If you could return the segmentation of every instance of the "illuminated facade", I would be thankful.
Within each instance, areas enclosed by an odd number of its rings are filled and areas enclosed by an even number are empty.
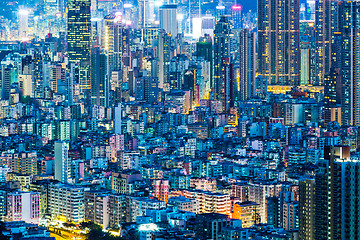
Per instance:
[[[299,197],[300,195],[299,202],[299,233],[300,239],[309,240],[314,239],[315,229],[314,230],[315,220],[315,179],[308,179],[299,182]]]
[[[301,58],[300,67],[300,85],[307,85],[312,84],[319,85],[315,81],[315,71],[316,67],[315,60],[316,59],[315,52],[315,32],[314,21],[300,21],[300,54]]]
[[[176,37],[178,32],[177,27],[176,12],[177,14],[177,5],[175,4],[169,4],[165,5],[162,5],[159,10],[160,15],[160,29],[166,30],[164,31],[169,34],[170,34],[171,37],[174,38]]]
[[[182,196],[178,197],[173,197],[169,198],[169,204],[177,207],[177,209],[181,211],[192,212],[197,214],[198,212],[199,207],[198,206],[198,201],[194,199],[189,199]]]
[[[43,54],[40,49],[39,49],[35,51],[32,66],[32,76],[33,84],[32,82],[33,88],[33,96],[36,98],[43,98],[44,96],[45,85],[44,82],[45,81],[44,76],[45,76],[43,67],[44,65],[44,61],[46,61],[45,56],[43,56]]]
[[[108,74],[110,74],[110,71],[120,71],[122,66],[122,57],[125,51],[124,46],[123,26],[121,25],[122,15],[110,14],[104,17],[104,32],[102,41],[104,49],[108,56]]]
[[[269,0],[258,0],[258,65],[259,74],[267,81],[269,85],[298,85],[300,80],[299,27],[299,0]]]
[[[249,29],[243,29],[240,33],[239,61],[240,67],[239,65],[240,75],[239,88],[240,92],[238,98],[240,100],[246,100],[254,96],[256,91],[255,87],[256,87],[255,83],[256,71],[256,33],[251,33]]]
[[[18,173],[21,174],[32,175],[37,173],[37,154],[34,150],[34,152],[24,152],[20,153],[13,151],[9,151],[3,152],[0,157],[0,161],[3,165],[7,165],[11,168],[12,172]]]
[[[318,0],[315,4],[315,46],[316,51],[315,58],[316,60],[315,85],[324,85],[324,78],[325,74],[329,73],[331,65],[332,34],[334,29],[335,18],[334,9],[336,6],[337,0]]]
[[[165,91],[169,91],[170,89],[170,82],[169,84],[170,78],[170,61],[172,57],[173,57],[171,53],[172,47],[172,42],[171,35],[165,32],[167,31],[164,30],[160,30],[160,32],[158,40],[158,51],[159,62],[158,66],[159,66],[158,72],[159,84],[159,88],[161,88]]]
[[[235,204],[234,203],[232,219],[238,219],[242,220],[242,228],[248,228],[253,227],[256,223],[257,213],[259,204],[255,202],[244,202]]]
[[[51,215],[52,219],[64,218],[68,221],[79,222],[83,221],[85,217],[84,214],[84,188],[71,185],[64,184],[58,183],[60,184],[54,184],[50,186],[49,191],[49,211]]]
[[[5,218],[6,221],[24,221],[30,223],[38,223],[40,216],[40,194],[36,192],[23,192],[18,191],[12,192],[7,194],[7,214]]]
[[[204,58],[204,60],[208,61],[210,64],[210,87],[213,87],[213,81],[212,83],[213,75],[213,51],[212,47],[213,47],[212,43],[212,39],[209,35],[205,35],[204,37],[199,38],[199,42],[196,43],[196,56]]]
[[[110,215],[110,197],[108,193],[109,192],[98,190],[100,191],[93,191],[85,192],[84,203],[85,220],[93,221],[94,222],[100,225],[105,229],[109,226],[110,218],[109,213]]]
[[[214,77],[212,86],[213,86],[214,95],[214,99],[222,101],[223,105],[223,110],[230,110],[231,80],[231,66],[230,62],[231,58],[231,38],[232,40],[231,24],[229,21],[228,16],[221,16],[220,20],[216,22],[214,33]]]
[[[340,70],[338,69],[331,68],[330,72],[329,73],[325,75],[324,86],[324,101],[325,123],[332,122],[330,121],[336,120],[332,117],[332,113],[333,109],[339,107],[341,103],[341,91],[341,79]]]
[[[153,184],[154,188],[154,195],[158,200],[163,201],[167,203],[168,202],[169,188],[169,180],[154,180]]]
[[[360,66],[359,62],[360,54],[359,42],[360,43],[358,30],[360,26],[359,19],[360,21],[360,2],[356,1],[340,1],[338,12],[339,21],[338,25],[339,29],[337,30],[341,33],[340,50],[341,56],[340,60],[341,76],[341,105],[342,109],[341,118],[341,124],[350,125],[360,125],[360,76],[359,74]]]
[[[205,213],[217,213],[221,214],[230,215],[231,202],[230,201],[230,195],[226,194],[208,192],[199,190],[183,190],[183,196],[190,199],[194,199],[197,200],[199,208],[196,212],[200,213],[198,214]]]
[[[249,196],[248,200],[259,204],[258,211],[261,223],[266,223],[267,221],[267,198],[270,197],[278,196],[281,190],[281,186],[280,184],[274,185],[261,184],[255,183],[257,184],[250,184],[249,186],[249,190],[248,192]]]
[[[242,23],[242,6],[240,5],[233,5],[231,8],[231,18],[233,25],[234,28],[237,29],[241,29],[243,24]]]
[[[141,29],[142,33],[142,40],[144,44],[145,47],[152,47],[153,43],[153,40],[158,38],[159,34],[159,29],[155,27],[146,27],[148,28],[143,28]]]
[[[69,62],[80,62],[80,83],[81,91],[88,90],[91,88],[90,80],[88,76],[88,72],[90,63],[91,39],[91,17],[90,10],[91,0],[69,0],[68,3],[67,32],[68,52]]]

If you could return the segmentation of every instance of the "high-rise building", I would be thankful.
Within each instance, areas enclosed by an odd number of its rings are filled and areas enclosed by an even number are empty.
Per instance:
[[[348,154],[346,158],[336,158],[333,165],[333,169],[330,168],[329,172],[332,174],[333,178],[329,178],[329,219],[330,225],[329,227],[330,239],[360,239],[360,226],[359,221],[355,220],[360,217],[359,211],[357,211],[359,203],[360,192],[358,191],[360,179],[360,162],[358,158],[352,157]],[[350,147],[346,147],[349,153],[350,151]]]
[[[109,84],[107,72],[107,57],[105,53],[103,53],[99,46],[95,46],[91,55],[91,92],[91,104],[96,105],[107,107],[109,103]]]
[[[32,72],[33,88],[32,86],[33,92],[33,96],[36,98],[43,98],[44,96],[45,84],[46,80],[45,82],[44,75],[45,77],[43,66],[44,68],[44,63],[46,60],[46,56],[42,53],[40,49],[37,49],[34,53],[32,65]]]
[[[357,239],[360,237],[359,222],[354,220],[359,218],[360,213],[356,210],[358,207],[358,200],[360,196],[358,190],[360,179],[360,162],[358,158],[350,156],[350,147],[346,146],[329,146],[324,148],[324,159],[320,163],[320,167],[315,179],[315,239]]]
[[[141,28],[152,27],[153,23],[154,25],[155,18],[154,20],[155,12],[155,4],[156,4],[154,0],[142,0],[138,2],[139,18],[139,22],[138,27]]]
[[[31,223],[38,223],[40,216],[40,194],[37,192],[26,192],[16,191],[7,194],[7,214],[5,218],[6,221],[23,221]]]
[[[88,76],[88,72],[90,64],[91,42],[91,15],[90,11],[91,1],[89,0],[68,0],[67,32],[68,54],[69,62],[80,62],[80,67],[79,71],[80,73],[80,77],[79,79],[80,83],[81,91],[88,90],[91,88],[90,82],[90,78]]]
[[[210,84],[211,86],[209,87],[212,87],[213,81],[212,82],[213,76],[213,49],[212,40],[211,36],[206,34],[204,37],[200,37],[199,40],[200,41],[196,43],[196,56],[204,58],[204,60],[208,61],[210,64],[210,80],[211,78]]]
[[[329,160],[325,160],[318,163],[319,167],[317,172],[315,176],[315,230],[314,228],[315,235],[314,240],[325,240],[329,238],[327,238],[328,230],[328,175]],[[324,150],[324,157],[329,157],[329,152]]]
[[[255,202],[245,201],[247,202],[243,202],[234,204],[233,209],[233,213],[232,218],[234,219],[238,219],[242,220],[242,227],[245,228],[250,228],[254,226],[257,222],[257,213],[259,204]]]
[[[258,65],[259,74],[271,85],[299,85],[300,76],[299,21],[299,0],[259,0],[257,4],[258,8]]]
[[[68,152],[69,148],[68,143],[60,141],[59,142],[55,142],[54,147],[54,152],[55,158],[54,156],[55,174],[55,179],[64,183],[68,183],[67,182],[69,178],[69,161]]]
[[[236,29],[241,29],[242,27],[242,6],[237,4],[236,4],[232,6],[231,7],[231,18],[233,26]]]
[[[359,61],[360,55],[359,41],[359,37],[356,32],[357,32],[360,26],[360,2],[356,1],[340,1],[338,8],[338,31],[341,35],[340,47],[341,45],[340,54],[341,55],[340,59],[341,85],[342,86],[341,93],[341,120],[343,125],[360,125],[360,75],[357,73],[360,69]]]
[[[78,186],[59,183],[50,185],[48,195],[49,209],[52,219],[55,219],[59,217],[64,217],[67,221],[80,222],[85,219],[84,208],[84,188]]]
[[[122,115],[121,105],[119,104],[117,104],[119,105],[114,108],[114,133],[117,134],[121,134]]]
[[[299,209],[298,207],[299,215],[299,235],[300,239],[307,240],[313,240],[315,236],[315,231],[314,227],[315,223],[315,179],[307,179],[299,182]]]
[[[332,147],[326,146],[324,149],[324,160],[319,161],[319,167],[317,172],[315,176],[315,240],[322,240],[329,239],[330,233],[329,229],[331,224],[329,220],[330,207],[329,199],[330,193],[331,184],[333,177],[333,166],[336,158],[340,158],[340,159],[349,157],[349,153],[348,149],[341,147]]]
[[[159,68],[158,72],[159,82],[159,88],[163,89],[165,91],[169,91],[170,89],[169,77],[170,71],[170,61],[173,56],[173,42],[170,34],[165,32],[167,31],[165,30],[160,30],[159,38],[158,43],[158,51],[159,65],[158,63]]]
[[[2,64],[0,70],[1,70],[0,74],[1,78],[1,99],[6,100],[7,100],[10,98],[10,94],[11,76],[11,70],[12,66],[10,65],[7,66]]]
[[[195,232],[196,232],[198,236],[202,236],[205,239],[210,239],[219,240],[221,235],[221,231],[225,228],[230,226],[230,220],[227,215],[216,213],[207,213],[203,214],[200,214],[196,215],[195,224]]]
[[[329,73],[331,65],[331,53],[332,35],[336,21],[335,17],[336,15],[334,10],[336,6],[337,0],[319,0],[315,2],[315,43],[316,55],[315,53],[316,68],[315,77],[316,75],[315,84],[318,85],[324,85],[324,78],[325,74]]]
[[[315,70],[316,66],[315,61],[315,32],[314,21],[300,21],[300,56],[301,60],[300,65],[300,85],[311,85],[316,84],[315,79]]]
[[[18,40],[23,40],[30,36],[29,29],[29,16],[30,12],[29,11],[25,9],[20,9],[18,13],[18,22],[19,30],[18,28],[19,34]]]
[[[6,165],[10,167],[12,171],[13,172],[26,175],[33,175],[37,174],[37,153],[36,151],[26,152],[15,152],[14,150],[6,151],[1,154],[0,161],[3,165]]]
[[[290,231],[294,230],[298,230],[299,226],[298,215],[298,202],[294,201],[295,202],[287,202],[283,204],[283,212],[282,216],[283,220],[283,225],[282,225],[285,230]]]
[[[253,184],[249,185],[249,189],[248,196],[249,201],[255,202],[259,204],[259,206],[257,214],[259,214],[261,224],[262,223],[267,223],[267,199],[270,197],[278,197],[281,190],[281,185],[279,184],[263,184],[255,183],[257,184]]]
[[[342,90],[341,81],[341,77],[340,70],[341,69],[337,68],[336,69],[332,67],[329,73],[325,75],[324,82],[324,117],[325,123],[328,123],[334,121],[341,123],[341,111],[339,111],[341,104],[341,88]]]
[[[99,191],[88,191],[84,193],[84,204],[85,220],[93,221],[94,222],[102,226],[104,230],[105,229],[109,226],[110,217],[109,219],[109,192],[107,191],[97,190]]]
[[[131,198],[128,196],[117,194],[111,194],[110,197],[110,227],[115,228],[116,228],[123,222],[129,222],[131,221],[131,217],[129,213],[130,207]]]
[[[144,42],[144,46],[147,47],[152,47],[153,45],[153,40],[158,38],[159,34],[159,29],[155,27],[146,27],[148,28],[143,28],[141,29],[142,37],[142,41]]]
[[[216,22],[214,33],[214,77],[212,87],[213,85],[214,96],[215,100],[219,100],[222,101],[224,111],[229,110],[230,100],[230,73],[231,51],[231,40],[232,38],[231,25],[229,21],[228,16],[221,16],[220,20]]]
[[[175,38],[176,37],[178,32],[177,27],[177,18],[176,20],[177,12],[177,5],[175,4],[165,4],[167,5],[162,5],[159,12],[160,14],[160,29],[164,29],[166,33],[170,34],[172,38]]]
[[[239,87],[240,85],[238,100],[246,100],[250,98],[255,95],[256,87],[255,83],[256,71],[256,33],[251,33],[249,29],[244,29],[240,31],[239,42],[239,66],[240,76]]]
[[[104,27],[104,32],[102,41],[102,45],[108,56],[108,72],[113,71],[117,71],[121,70],[122,62],[122,56],[124,52],[123,39],[123,27],[121,21],[123,16],[115,14],[110,14],[105,16]]]

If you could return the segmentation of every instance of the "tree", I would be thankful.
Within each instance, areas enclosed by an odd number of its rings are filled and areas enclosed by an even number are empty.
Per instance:
[[[92,229],[87,235],[87,240],[100,240],[98,239],[107,240],[126,240],[125,238],[121,237],[113,236],[107,232],[104,232],[100,229]]]
[[[113,236],[107,232],[103,232],[101,226],[90,221],[88,222],[84,222],[80,223],[80,229],[82,229],[89,228],[90,230],[86,237],[87,240],[100,240],[98,239],[107,240],[128,240],[125,238],[121,237]]]

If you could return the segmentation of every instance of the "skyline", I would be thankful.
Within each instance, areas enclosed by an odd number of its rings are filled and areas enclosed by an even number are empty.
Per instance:
[[[0,239],[87,240],[298,240],[360,239],[359,213],[360,185],[360,1],[316,0],[201,1],[185,0],[174,1],[148,0],[20,0],[0,2]]]

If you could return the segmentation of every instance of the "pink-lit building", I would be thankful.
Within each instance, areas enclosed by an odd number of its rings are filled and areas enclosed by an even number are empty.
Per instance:
[[[111,154],[111,160],[112,162],[116,162],[117,158],[117,152],[120,151],[124,151],[124,135],[115,134],[115,135],[110,136],[109,141],[110,148]]]
[[[168,202],[169,190],[169,180],[154,180],[153,184],[154,186],[154,196],[161,201],[165,201],[166,203]]]
[[[7,214],[4,221],[24,221],[30,223],[38,223],[40,215],[40,194],[37,192],[25,192],[18,191],[14,192],[8,193],[7,198]]]

